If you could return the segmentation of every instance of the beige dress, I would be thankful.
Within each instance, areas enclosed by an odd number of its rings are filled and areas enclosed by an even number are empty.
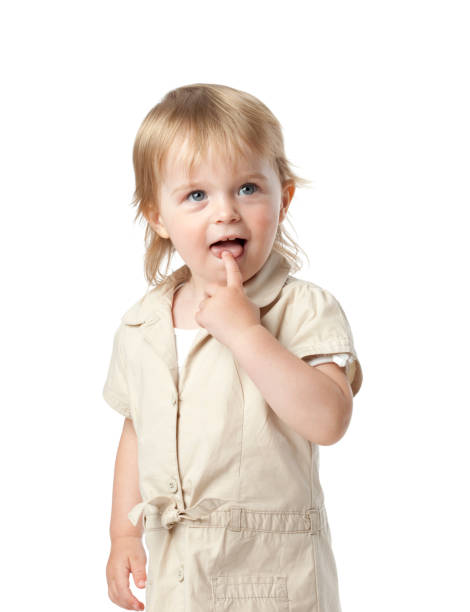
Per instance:
[[[138,441],[139,485],[143,501],[130,510],[129,518],[134,525],[143,513],[145,541],[149,555],[146,609],[151,612],[236,610],[240,611],[341,612],[337,575],[323,493],[319,478],[319,447],[298,434],[276,415],[228,349],[202,328],[197,331],[182,367],[178,368],[176,340],[172,319],[172,297],[179,284],[189,278],[190,271],[185,264],[126,311],[114,336],[113,348],[103,395],[110,406],[133,421]],[[351,330],[341,306],[331,293],[312,282],[291,277],[289,262],[274,250],[260,271],[243,285],[247,296],[260,307],[261,323],[291,352],[301,358],[348,354],[347,374],[355,396],[362,384],[362,369],[355,352]]]

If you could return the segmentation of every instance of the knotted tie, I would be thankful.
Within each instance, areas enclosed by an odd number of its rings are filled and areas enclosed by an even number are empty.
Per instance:
[[[140,516],[146,507],[151,506],[156,507],[161,517],[162,524],[166,529],[170,529],[175,523],[186,520],[191,520],[193,521],[206,518],[216,509],[227,501],[216,498],[205,498],[199,502],[194,506],[183,509],[178,508],[175,500],[166,496],[158,496],[143,501],[134,506],[127,515],[129,519],[135,527],[136,526]]]

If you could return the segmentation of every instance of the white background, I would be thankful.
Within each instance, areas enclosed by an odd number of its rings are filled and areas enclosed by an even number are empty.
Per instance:
[[[118,609],[107,597],[105,567],[109,551],[109,525],[114,459],[123,420],[101,398],[114,333],[123,312],[147,291],[143,273],[144,225],[134,223],[132,149],[135,134],[146,113],[172,88],[196,82],[220,83],[248,91],[267,104],[283,124],[287,156],[301,175],[313,181],[312,189],[298,189],[290,208],[290,220],[312,263],[297,274],[331,290],[347,313],[364,376],[348,432],[336,445],[320,448],[320,469],[336,557],[344,612],[469,610],[468,392],[469,304],[468,294],[469,118],[469,21],[465,2],[375,2],[176,2],[171,7],[159,2],[14,2],[2,10],[0,38],[2,62],[1,163],[2,347],[3,359],[1,451],[2,475],[2,609],[76,611]]]

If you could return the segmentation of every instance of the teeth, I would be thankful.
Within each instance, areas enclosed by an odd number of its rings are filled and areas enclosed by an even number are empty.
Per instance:
[[[246,242],[246,239],[236,236],[230,236],[232,237],[223,238],[218,240],[217,242],[222,242],[232,240],[240,240],[244,242]],[[214,244],[213,242],[212,244]]]

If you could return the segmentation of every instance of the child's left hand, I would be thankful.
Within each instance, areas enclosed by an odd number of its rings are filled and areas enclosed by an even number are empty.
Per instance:
[[[206,297],[199,303],[199,309],[195,314],[195,319],[198,325],[205,328],[216,339],[228,347],[249,327],[260,324],[260,310],[258,306],[249,300],[245,293],[240,270],[234,258],[230,252],[224,251],[221,256],[225,265],[227,286],[214,285],[206,288]]]

